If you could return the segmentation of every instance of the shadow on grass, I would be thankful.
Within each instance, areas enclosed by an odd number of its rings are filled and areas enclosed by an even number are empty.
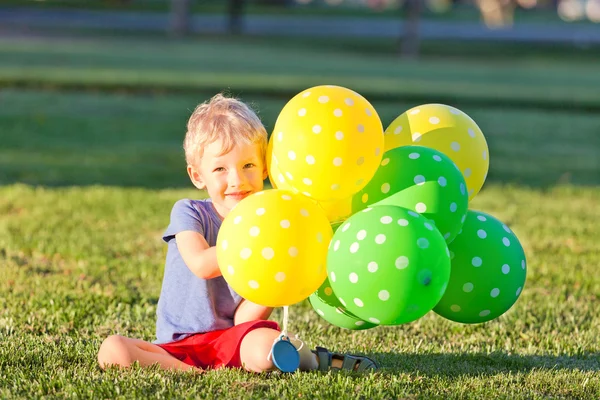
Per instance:
[[[501,352],[491,353],[427,354],[404,353],[400,354],[382,353],[376,353],[368,355],[379,362],[382,373],[387,374],[408,373],[406,374],[418,373],[422,375],[450,377],[467,375],[468,376],[494,375],[499,373],[514,372],[529,372],[536,370],[600,371],[600,354],[590,353],[575,356],[567,355],[528,355],[508,354]]]

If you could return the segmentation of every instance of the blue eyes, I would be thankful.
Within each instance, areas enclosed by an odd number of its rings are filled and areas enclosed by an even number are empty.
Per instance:
[[[244,168],[251,168],[257,166],[253,163],[249,163],[244,165]],[[225,171],[225,168],[223,167],[217,167],[219,168],[215,168],[213,172],[221,172]]]

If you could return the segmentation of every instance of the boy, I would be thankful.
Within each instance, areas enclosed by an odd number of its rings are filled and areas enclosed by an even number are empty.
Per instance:
[[[157,309],[156,336],[155,343],[114,335],[104,340],[98,354],[99,365],[103,369],[110,365],[127,367],[137,360],[142,367],[158,363],[162,369],[199,370],[224,367],[242,368],[255,372],[271,371],[275,368],[270,353],[271,347],[280,334],[277,322],[267,320],[273,309],[252,303],[242,298],[229,286],[221,275],[217,262],[215,245],[219,228],[223,220],[234,206],[246,197],[263,189],[263,182],[267,177],[266,155],[267,134],[257,115],[241,101],[219,94],[196,108],[188,122],[184,146],[188,174],[195,187],[208,192],[209,200],[180,200],[173,206],[170,223],[163,237],[168,246],[163,283]],[[336,354],[319,347],[313,353],[299,341],[294,341],[300,353],[300,370],[340,368],[360,371],[377,367],[373,361],[366,357]]]

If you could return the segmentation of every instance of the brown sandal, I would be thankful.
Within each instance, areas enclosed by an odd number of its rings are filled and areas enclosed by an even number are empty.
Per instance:
[[[312,352],[316,354],[319,362],[318,369],[320,371],[326,372],[332,370],[346,370],[354,372],[370,372],[378,369],[379,368],[376,362],[368,357],[364,356],[338,353],[331,352],[325,348],[317,346]],[[332,367],[332,362],[334,359],[341,360],[343,364],[341,368]]]

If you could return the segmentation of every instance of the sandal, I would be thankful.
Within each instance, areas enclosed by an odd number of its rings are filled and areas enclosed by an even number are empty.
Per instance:
[[[318,369],[319,371],[326,372],[332,370],[346,370],[354,372],[365,372],[373,371],[379,368],[376,362],[369,357],[356,355],[336,353],[331,352],[325,348],[317,346],[315,350],[311,350],[315,355],[316,353],[319,362]],[[332,362],[334,359],[341,360],[342,364],[341,368],[332,367]]]

